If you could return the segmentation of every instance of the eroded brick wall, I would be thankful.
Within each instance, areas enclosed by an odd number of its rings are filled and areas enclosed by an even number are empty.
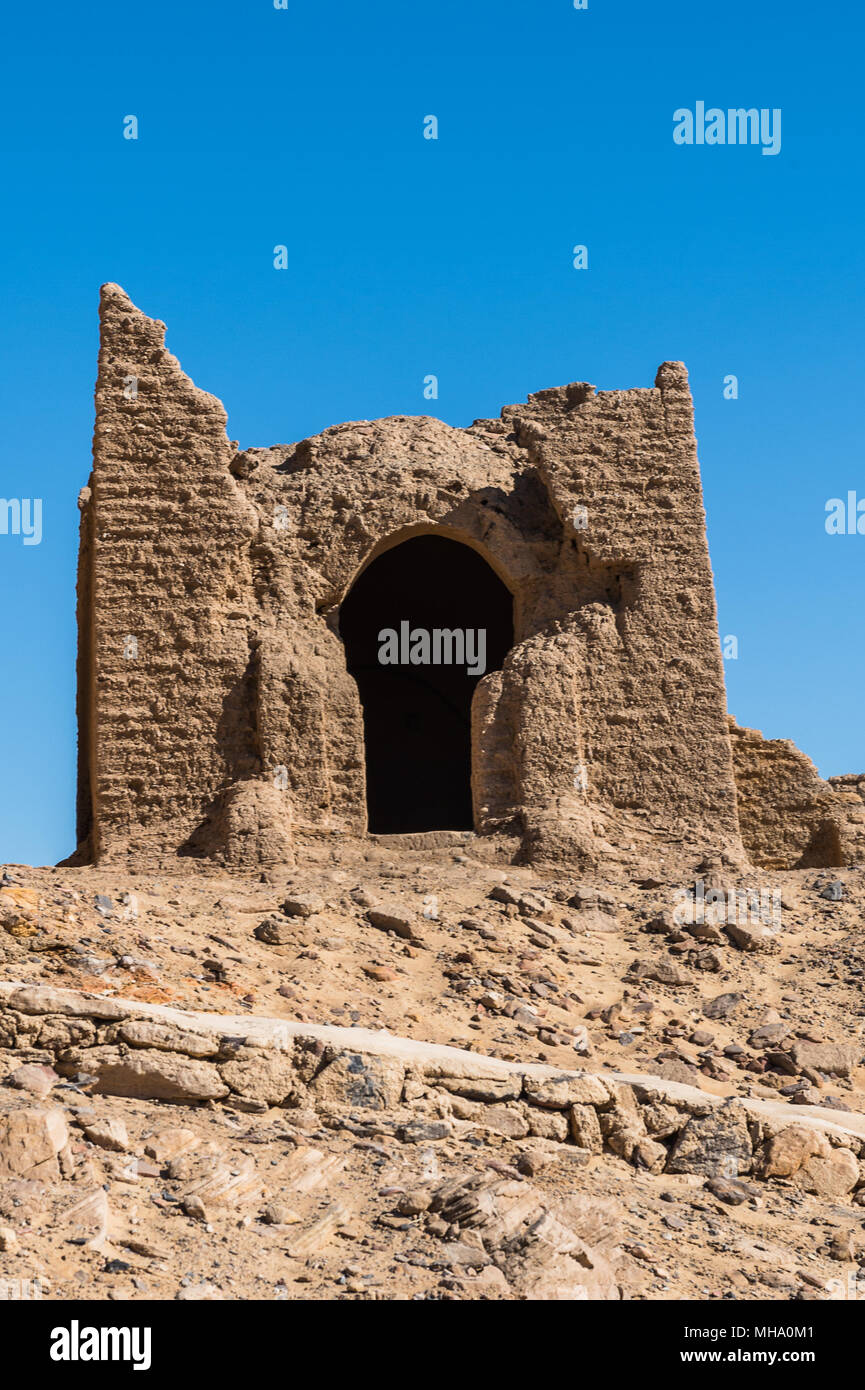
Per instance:
[[[865,797],[858,794],[860,783],[865,790],[865,778],[848,777],[823,780],[811,760],[788,739],[764,739],[759,731],[740,727],[731,718],[730,725],[738,794],[738,809],[743,841],[751,861],[762,867],[784,869],[841,866],[865,859]]]
[[[658,824],[719,841],[735,841],[738,832],[732,762],[726,726],[725,688],[687,374],[682,364],[666,363],[659,369],[655,389],[596,393],[579,386],[544,392],[505,412],[525,440],[566,529],[576,538],[585,574],[597,576],[597,601],[580,613],[583,736],[590,781],[599,802],[638,812]],[[574,531],[575,516],[586,529]]]
[[[297,444],[238,452],[226,436],[222,404],[193,385],[164,346],[164,326],[140,313],[116,285],[103,290],[93,475],[84,496],[79,586],[80,858],[195,853],[249,865],[288,858],[294,831],[362,833],[366,825],[362,712],[339,634],[339,608],[359,572],[382,550],[412,535],[438,532],[478,549],[514,595],[514,645],[501,671],[487,674],[476,695],[472,781],[478,830],[511,830],[535,858],[577,863],[636,835],[668,845],[703,845],[742,856],[722,669],[687,375],[682,364],[664,364],[653,388],[599,393],[584,383],[544,391],[464,430],[424,416],[342,424]]]
[[[257,766],[243,707],[251,654],[247,619],[250,583],[249,543],[257,522],[228,469],[235,450],[225,434],[226,414],[218,400],[193,386],[164,345],[164,326],[143,316],[116,285],[103,288],[93,472],[85,495],[80,579],[81,687],[81,826],[93,855],[180,848],[199,822],[203,808],[225,782],[248,776]]]

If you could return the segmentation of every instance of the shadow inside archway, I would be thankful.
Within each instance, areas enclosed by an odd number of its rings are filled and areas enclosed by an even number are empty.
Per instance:
[[[500,667],[513,641],[513,602],[511,593],[482,556],[467,545],[440,535],[415,536],[383,553],[361,573],[340,608],[339,629],[346,650],[347,668],[357,683],[364,714],[368,827],[372,834],[472,828],[471,765],[471,701],[478,681],[487,673]]]

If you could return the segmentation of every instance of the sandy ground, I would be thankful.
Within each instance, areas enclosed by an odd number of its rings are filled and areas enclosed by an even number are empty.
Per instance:
[[[683,889],[696,880],[631,879],[625,868],[585,879],[482,861],[470,842],[414,851],[381,843],[335,851],[313,842],[290,871],[243,879],[197,865],[163,874],[8,866],[0,896],[0,976],[194,1009],[372,1028],[512,1059],[659,1075],[726,1096],[767,1096],[865,1113],[865,1069],[842,1077],[792,1065],[789,1048],[797,1040],[863,1047],[862,869],[760,873],[727,880],[718,865],[703,870],[706,883],[780,894],[780,918],[768,933],[751,919],[736,945],[728,923],[682,924]],[[214,1105],[193,1107],[92,1095],[63,1081],[50,1094],[71,1125],[73,1169],[60,1185],[0,1181],[0,1227],[13,1233],[0,1257],[0,1279],[40,1279],[51,1298],[507,1298],[527,1295],[482,1258],[444,1239],[427,1201],[444,1182],[483,1174],[525,1184],[550,1198],[577,1204],[615,1267],[620,1295],[631,1298],[825,1298],[865,1260],[863,1210],[850,1196],[837,1202],[804,1193],[788,1180],[754,1183],[748,1199],[733,1207],[707,1191],[702,1178],[642,1173],[610,1153],[579,1161],[553,1140],[509,1139],[481,1127],[433,1144],[401,1144],[388,1134],[360,1137],[341,1127],[311,1128],[284,1109],[250,1117]],[[183,1204],[190,1185],[226,1168],[237,1178],[237,1197],[196,1219]],[[25,1058],[0,1053],[0,1108],[22,1103],[9,1077]],[[73,1210],[94,1185],[106,1193],[110,1214]],[[340,1210],[338,1230],[327,1228],[334,1203]],[[408,1196],[425,1192],[417,1212]]]

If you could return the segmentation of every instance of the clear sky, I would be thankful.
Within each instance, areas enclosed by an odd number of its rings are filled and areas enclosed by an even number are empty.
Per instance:
[[[742,723],[797,742],[825,775],[864,770],[865,535],[827,535],[825,503],[853,491],[863,500],[863,10],[855,1],[741,0],[710,6],[660,0],[524,0],[323,0],[151,1],[145,6],[45,2],[6,13],[0,47],[0,278],[2,293],[0,496],[43,499],[41,544],[0,533],[3,671],[0,680],[0,861],[53,862],[74,849],[76,495],[89,474],[99,283],[117,280],[145,312],[168,323],[168,344],[197,384],[225,401],[231,436],[245,446],[297,440],[340,420],[417,412],[462,425],[549,385],[585,379],[604,389],[651,385],[660,361],[684,359],[691,374],[721,632],[738,637],[738,659],[726,662],[730,709]],[[674,144],[674,110],[705,106],[781,109],[781,152],[766,156],[759,146]],[[288,247],[288,270],[273,269],[273,246]],[[588,246],[588,269],[573,269],[574,245]],[[426,375],[439,377],[439,399],[423,399]],[[138,140],[123,139],[125,116],[138,117]],[[425,116],[438,117],[438,140],[423,139]],[[738,377],[738,400],[724,400],[724,377]]]

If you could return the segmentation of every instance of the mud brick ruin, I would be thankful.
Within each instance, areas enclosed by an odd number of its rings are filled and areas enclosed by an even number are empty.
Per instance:
[[[479,847],[564,867],[602,861],[641,847],[686,858],[698,850],[769,867],[842,865],[865,853],[865,777],[823,780],[789,741],[766,741],[728,719],[687,372],[681,363],[663,363],[651,388],[599,392],[582,382],[542,391],[462,430],[425,416],[342,423],[299,443],[241,450],[227,438],[224,406],[192,383],[164,345],[164,325],[141,314],[118,286],[102,291],[93,472],[83,492],[78,592],[79,844],[73,863],[203,858],[242,868],[291,862],[298,839],[475,830]],[[377,660],[379,633],[407,622],[414,633],[485,631],[485,673],[470,675],[458,661],[385,666]]]

